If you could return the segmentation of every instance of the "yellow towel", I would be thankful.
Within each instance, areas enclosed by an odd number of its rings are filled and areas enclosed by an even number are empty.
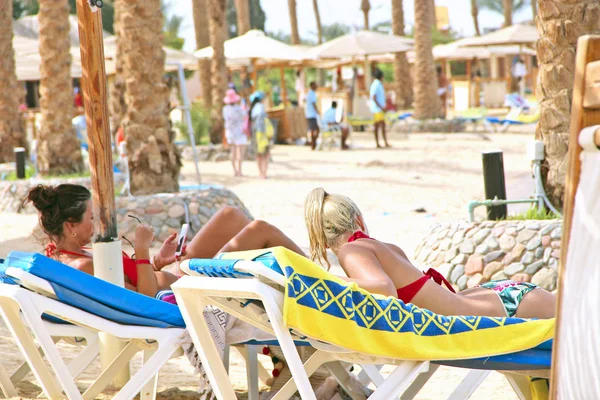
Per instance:
[[[503,318],[456,316],[443,316],[402,302],[395,298],[371,294],[352,283],[348,283],[334,276],[306,258],[281,247],[264,250],[223,254],[221,258],[253,260],[257,258],[265,264],[281,268],[287,281],[284,305],[284,322],[288,328],[292,328],[312,338],[364,353],[401,359],[420,360],[448,360],[476,358],[511,353],[532,348],[552,338],[554,333],[555,320],[528,320],[516,318]]]

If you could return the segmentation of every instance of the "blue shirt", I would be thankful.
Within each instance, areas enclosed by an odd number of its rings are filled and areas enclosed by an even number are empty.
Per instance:
[[[373,96],[377,101],[377,103],[385,107],[386,102],[384,86],[380,80],[377,79],[372,82],[370,89],[369,103],[371,112],[375,114],[375,113],[379,113],[384,112],[373,100]]]
[[[317,118],[318,114],[315,106],[317,101],[317,96],[315,91],[314,90],[310,90],[307,94],[306,99],[305,118]]]
[[[333,108],[330,108],[324,113],[323,118],[323,123],[328,124],[337,124],[337,120],[336,113],[337,109],[332,107]]]

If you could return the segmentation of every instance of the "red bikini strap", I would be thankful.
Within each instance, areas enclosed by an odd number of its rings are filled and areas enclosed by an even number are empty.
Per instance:
[[[364,239],[362,238],[369,239],[375,240],[369,236],[361,231],[357,231],[351,235],[348,240],[348,243],[352,242],[358,239]]]
[[[442,282],[451,292],[456,293],[454,289],[450,283],[441,273],[436,270],[432,268],[429,269],[429,270],[425,272],[425,275],[428,276],[434,281],[441,286]]]
[[[45,248],[45,253],[47,257],[51,257],[57,253],[59,253],[77,256],[84,257],[89,257],[89,255],[72,252],[64,250],[58,250],[55,244],[53,243],[49,243]]]

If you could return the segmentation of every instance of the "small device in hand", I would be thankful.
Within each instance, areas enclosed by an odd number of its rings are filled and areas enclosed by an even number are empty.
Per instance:
[[[189,226],[188,224],[183,224],[179,233],[179,235],[177,241],[177,246],[175,254],[177,257],[181,257],[187,238],[187,234]]]

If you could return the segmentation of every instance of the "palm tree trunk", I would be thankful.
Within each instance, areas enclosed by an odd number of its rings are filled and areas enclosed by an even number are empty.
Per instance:
[[[225,23],[226,0],[208,0],[209,10],[209,24],[210,40],[213,51],[213,56],[211,62],[211,77],[213,106],[211,110],[211,132],[210,130],[211,143],[216,144],[221,143],[224,127],[224,122],[222,117],[223,99],[225,95],[227,82],[227,76],[226,63],[224,51],[224,35],[223,26]]]
[[[504,27],[507,27],[512,25],[513,5],[513,0],[503,0],[503,5],[504,17],[505,21],[504,23]]]
[[[567,165],[567,155],[575,62],[576,43],[579,36],[589,34],[600,34],[600,7],[597,0],[582,0],[575,2],[568,0],[539,0],[540,12],[537,19],[537,27],[540,37],[536,44],[539,67],[539,84],[537,90],[537,96],[541,109],[541,117],[537,127],[536,138],[544,141],[546,158],[544,162],[546,167],[545,188],[550,199],[556,207],[562,207],[564,199],[564,188]]]
[[[109,104],[110,108],[111,120],[114,135],[121,125],[126,112],[125,95],[125,80],[123,74],[123,47],[122,43],[123,37],[121,30],[121,25],[120,21],[122,5],[122,0],[114,0],[114,22],[113,24],[116,37],[116,49],[115,72],[110,92],[110,100]]]
[[[301,44],[301,42],[298,28],[298,24],[296,4],[296,0],[288,0],[288,6],[290,18],[291,30],[291,41],[293,45],[297,45]]]
[[[13,148],[18,147],[25,146],[25,137],[19,107],[20,101],[24,94],[23,86],[17,80],[15,62],[15,56],[12,43],[13,33],[13,24],[12,20],[13,10],[13,6],[12,1],[4,1],[0,3],[0,163],[14,161],[14,157]]]
[[[395,67],[394,71],[396,87],[397,92],[396,93],[397,103],[400,108],[407,108],[411,106],[413,98],[412,83],[408,61],[405,52],[395,54]],[[405,35],[404,17],[402,0],[392,0],[392,29],[394,35],[403,36]]]
[[[173,135],[170,129],[168,88],[164,80],[165,53],[161,45],[164,41],[162,28],[164,19],[161,10],[161,0],[146,0],[142,2],[135,0],[123,0],[120,23],[123,37],[124,66],[123,71],[126,84],[126,93],[125,98],[127,109],[124,121],[125,133],[131,178],[131,192],[137,195],[165,192],[176,192],[179,188],[178,181],[181,164],[178,152],[173,142]]]
[[[481,34],[479,25],[478,20],[478,5],[477,0],[471,0],[471,12],[474,26],[475,30],[476,36],[480,36]],[[532,0],[532,2],[534,1],[536,0]]]
[[[370,4],[369,0],[362,0],[361,3],[361,9],[363,13],[364,23],[364,27],[365,31],[370,29],[369,18]]]
[[[323,44],[322,27],[320,15],[318,3],[318,0],[313,0],[313,8],[315,16],[317,28],[317,34],[318,44]]]
[[[193,13],[196,41],[196,48],[199,49],[210,46],[208,7],[207,0],[193,0]],[[198,61],[199,67],[199,73],[202,92],[202,98],[205,106],[208,110],[212,108],[212,90],[210,74],[210,60],[206,59],[202,59]]]
[[[237,17],[237,31],[240,36],[248,32],[251,28],[251,22],[249,8],[249,0],[235,0],[236,13]]]
[[[537,15],[537,1],[539,0],[531,0],[532,18],[533,21],[535,22]]]
[[[40,72],[41,76],[40,89],[40,100],[42,124],[38,137],[38,169],[41,174],[49,174],[56,175],[83,171],[83,162],[80,148],[80,144],[72,125],[72,119],[74,113],[70,47],[69,32],[69,5],[67,0],[39,0],[39,7],[40,44],[39,48],[41,60]]]
[[[415,118],[420,119],[434,118],[440,116],[441,112],[440,102],[437,95],[437,81],[435,73],[435,65],[432,50],[432,13],[431,9],[432,5],[430,1],[414,0],[415,18],[415,60],[414,67],[416,72],[415,93],[415,109],[414,114]]]

